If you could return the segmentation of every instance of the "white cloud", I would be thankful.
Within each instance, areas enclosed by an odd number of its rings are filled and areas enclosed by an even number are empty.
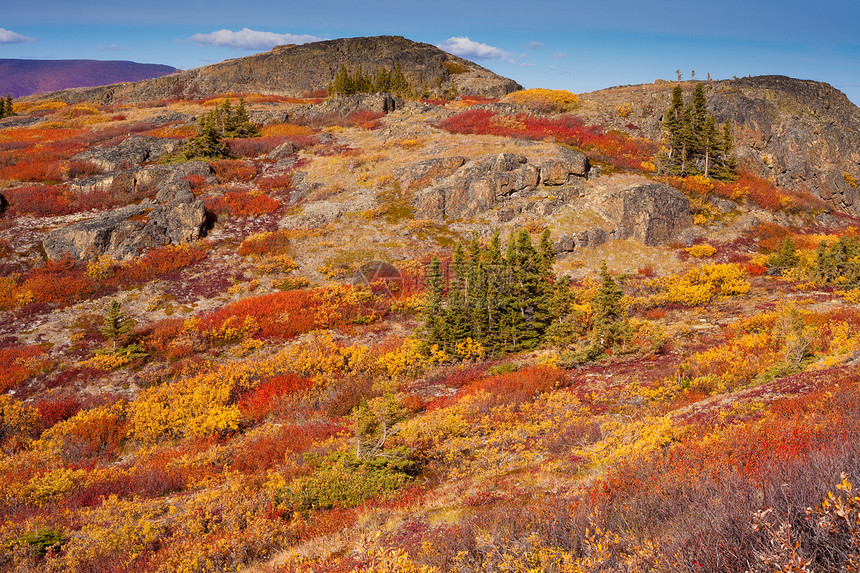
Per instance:
[[[519,64],[522,67],[533,67],[537,65],[538,64],[532,63],[523,62]]]
[[[568,57],[566,53],[562,52],[557,52],[553,54],[553,58],[558,59],[563,59]]]
[[[539,50],[543,48],[544,44],[538,41],[534,41],[527,44],[527,48],[531,50]]]
[[[0,44],[23,43],[30,43],[35,42],[35,38],[28,37],[6,29],[0,27]]]
[[[509,54],[499,48],[473,41],[468,37],[452,37],[436,46],[441,49],[458,56],[466,58],[497,59],[510,59]]]
[[[236,31],[224,29],[207,34],[195,34],[189,37],[187,41],[205,45],[210,45],[248,50],[266,50],[278,45],[287,44],[302,44],[321,40],[321,38],[309,35],[278,34],[273,32],[257,31],[246,28]]]

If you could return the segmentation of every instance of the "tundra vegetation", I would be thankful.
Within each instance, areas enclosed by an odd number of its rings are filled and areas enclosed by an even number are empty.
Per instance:
[[[511,97],[516,104],[540,112],[507,114],[480,98],[423,101],[424,116],[400,119],[424,131],[396,133],[396,116],[252,125],[249,112],[312,102],[248,93],[235,108],[228,97],[118,105],[17,102],[16,112],[37,121],[0,127],[0,172],[9,206],[0,219],[0,480],[0,568],[21,571],[345,571],[614,571],[857,571],[860,554],[860,373],[860,241],[856,219],[838,216],[808,226],[821,200],[733,170],[727,132],[711,142],[707,115],[695,146],[673,140],[669,163],[656,143],[589,125],[568,113],[578,102],[566,94],[540,92]],[[448,140],[483,150],[517,144],[565,146],[583,151],[607,172],[662,179],[691,198],[702,240],[647,248],[648,263],[631,270],[608,250],[585,251],[586,262],[558,258],[551,237],[558,219],[522,218],[496,229],[487,222],[440,222],[416,218],[408,192],[392,181],[392,160]],[[183,180],[218,220],[205,240],[161,246],[129,259],[45,260],[20,230],[51,228],[99,210],[155,197],[154,188],[105,190],[80,183],[102,174],[101,166],[73,158],[86,149],[116,146],[132,134],[184,142],[176,159],[208,160],[209,176],[189,174]],[[731,235],[710,206],[718,198],[762,219]],[[344,70],[331,91],[349,82],[397,82],[398,74]],[[321,223],[313,217],[348,204],[351,191],[373,198]],[[286,159],[272,152],[290,142]]]

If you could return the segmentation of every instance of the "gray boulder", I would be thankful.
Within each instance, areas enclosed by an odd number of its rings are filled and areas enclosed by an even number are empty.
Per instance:
[[[98,215],[89,220],[53,230],[44,239],[43,246],[49,259],[58,259],[68,255],[77,260],[94,259],[104,254],[118,260],[126,260],[136,257],[148,249],[164,245],[195,241],[205,235],[207,217],[203,201],[196,200],[190,188],[182,188],[178,184],[173,187],[163,187],[157,194],[156,202],[145,200],[139,204],[118,208]]]
[[[669,241],[684,229],[693,225],[689,199],[685,195],[668,185],[657,183],[649,183],[610,193],[604,200],[602,207],[607,216],[617,224],[619,238],[633,238],[647,245],[658,245]]]
[[[539,182],[539,173],[537,168],[529,163],[526,157],[515,154],[504,153],[484,157],[462,164],[460,157],[429,161],[409,172],[413,174],[411,179],[407,178],[407,189],[427,184],[429,179],[435,179],[435,183],[415,194],[413,203],[420,216],[436,219],[470,217],[483,212],[512,197],[533,191]],[[443,175],[453,168],[454,172],[448,178]]]
[[[567,184],[570,180],[571,176],[583,178],[587,178],[590,170],[590,164],[586,154],[565,148],[560,148],[560,157],[547,160],[542,163],[540,167],[540,183],[546,185],[562,185]]]
[[[74,156],[71,160],[86,160],[93,163],[105,171],[114,171],[138,165],[148,161],[156,161],[163,156],[176,150],[182,142],[178,140],[148,136],[134,135],[129,137],[116,146],[91,149]]]

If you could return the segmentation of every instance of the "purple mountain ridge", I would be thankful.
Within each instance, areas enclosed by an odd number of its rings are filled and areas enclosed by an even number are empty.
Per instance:
[[[105,85],[121,82],[134,82],[167,75],[178,70],[170,66],[158,64],[145,64],[128,61],[0,59],[0,95],[10,94],[16,98],[28,95],[76,87],[88,87]]]

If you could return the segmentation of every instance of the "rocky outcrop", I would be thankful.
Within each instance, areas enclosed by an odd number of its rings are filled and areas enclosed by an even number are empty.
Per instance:
[[[71,160],[87,160],[98,166],[104,171],[114,171],[151,161],[156,161],[165,155],[174,151],[180,146],[182,141],[178,140],[147,136],[133,135],[125,139],[118,145],[110,147],[102,147],[88,150],[74,156]]]
[[[761,177],[771,179],[783,187],[808,190],[838,209],[860,214],[860,195],[851,180],[860,180],[860,110],[839,91],[825,83],[792,79],[784,76],[762,76],[721,82],[708,101],[718,120],[731,120],[735,126],[735,136],[738,144],[736,153],[741,167]]]
[[[558,158],[547,159],[537,165],[530,162],[525,156],[509,153],[487,156],[470,161],[458,156],[428,160],[403,168],[395,174],[406,191],[413,191],[413,204],[420,216],[440,220],[448,218],[461,218],[474,216],[496,207],[501,207],[508,200],[529,195],[540,185],[560,185],[567,184],[576,179],[583,180],[588,176],[588,161],[584,154],[563,148]]]
[[[835,209],[860,214],[860,188],[852,186],[851,181],[860,181],[860,110],[842,93],[826,83],[775,76],[760,76],[704,83],[709,108],[719,122],[732,121],[736,154],[741,169],[774,182],[781,187],[808,191],[822,199]],[[658,81],[652,84],[611,88],[581,95],[577,114],[608,129],[617,129],[634,135],[659,141],[662,133],[662,115],[670,103],[671,93],[677,82]],[[685,97],[689,98],[698,82],[682,82]],[[630,105],[631,114],[622,116],[617,112],[618,106]]]
[[[379,36],[330,40],[299,45],[278,46],[268,52],[230,60],[145,81],[92,88],[82,88],[44,94],[37,97],[69,102],[90,101],[100,103],[123,102],[138,102],[173,97],[192,98],[221,93],[259,93],[297,96],[326,89],[343,65],[355,71],[359,66],[370,73],[383,66],[391,70],[398,64],[410,85],[436,87],[440,90],[456,89],[459,94],[499,97],[523,88],[512,80],[499,76],[472,62],[445,52],[430,44],[414,42],[400,36]]]
[[[616,238],[631,238],[648,245],[658,245],[669,241],[684,229],[692,225],[692,217],[689,199],[683,194],[668,185],[657,183],[640,185],[608,194],[601,202],[601,209],[608,218],[615,222],[617,229]]]
[[[453,156],[426,160],[401,168],[395,172],[395,177],[400,181],[402,190],[407,191],[424,188],[451,175],[465,163],[466,159],[460,156]]]
[[[67,256],[77,259],[93,259],[105,254],[117,260],[126,260],[139,255],[148,249],[168,244],[175,244],[194,241],[204,236],[207,217],[203,202],[195,198],[185,177],[190,174],[208,175],[211,171],[207,163],[191,162],[174,166],[159,166],[136,171],[126,171],[114,177],[113,185],[152,185],[157,191],[154,201],[150,200],[105,212],[85,221],[51,231],[43,241],[45,252],[50,259],[58,259]]]
[[[356,112],[389,113],[401,108],[405,103],[402,99],[386,93],[377,93],[373,94],[357,94],[349,96],[332,98],[318,104],[310,104],[297,109],[293,113],[293,120],[306,121],[318,117],[323,117],[329,115],[345,116]]]

